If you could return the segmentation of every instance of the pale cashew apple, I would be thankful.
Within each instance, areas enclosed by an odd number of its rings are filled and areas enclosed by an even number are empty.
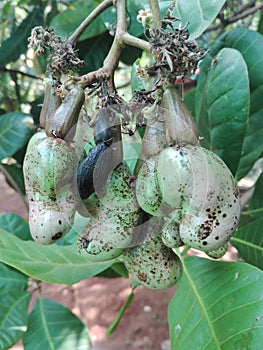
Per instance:
[[[89,258],[93,260],[100,261],[111,259],[121,254],[124,248],[129,247],[132,243],[134,239],[134,229],[141,223],[142,213],[135,196],[134,189],[129,185],[130,177],[130,172],[128,167],[124,162],[115,169],[109,177],[105,185],[105,194],[98,202],[98,216],[95,221],[89,223],[82,231],[79,237],[79,246],[87,252]]]
[[[44,244],[51,244],[66,234],[72,226],[74,218],[76,203],[75,195],[73,189],[73,182],[76,170],[77,160],[74,150],[66,141],[59,139],[47,137],[44,131],[35,133],[28,144],[23,166],[25,185],[29,206],[29,224],[32,237],[38,242]]]
[[[173,250],[164,245],[161,238],[162,218],[154,217],[148,221],[148,225],[146,226],[145,239],[142,243],[134,247],[126,249],[123,255],[123,260],[126,267],[135,280],[148,288],[158,290],[165,289],[170,287],[177,283],[181,276],[183,267],[180,259]]]

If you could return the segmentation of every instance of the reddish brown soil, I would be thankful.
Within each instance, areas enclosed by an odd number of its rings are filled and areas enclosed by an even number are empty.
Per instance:
[[[115,279],[95,277],[80,282],[72,286],[58,285],[42,284],[42,290],[43,296],[53,299],[65,305],[84,322],[88,329],[94,350],[169,350],[169,334],[167,322],[167,307],[168,303],[175,291],[175,287],[162,291],[152,291],[142,287],[138,287],[135,291],[135,296],[133,301],[125,313],[116,330],[109,339],[106,339],[105,334],[108,327],[115,317],[117,313],[131,291],[129,281],[121,278]],[[11,188],[7,186],[2,175],[0,173],[0,214],[4,212],[14,212],[26,218],[27,214],[26,208],[21,198]],[[223,259],[228,260],[235,259],[236,255],[232,246],[230,250]],[[23,347],[20,342],[11,350],[22,350]],[[193,254],[200,254],[194,251]]]

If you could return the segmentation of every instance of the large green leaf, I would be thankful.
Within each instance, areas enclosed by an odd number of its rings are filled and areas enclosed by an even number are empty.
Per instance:
[[[262,235],[263,227],[263,218],[261,213],[261,218],[254,221],[248,224],[237,230],[235,234],[231,239],[231,244],[236,247],[240,255],[245,261],[250,263],[262,269],[263,269],[263,233]]]
[[[249,84],[247,68],[246,64],[241,54],[237,50],[229,48],[224,48],[217,54],[217,61],[207,72],[205,85],[203,87],[203,102],[201,111],[199,112],[197,120],[200,134],[204,137],[208,147],[219,155],[229,167],[233,174],[235,174],[238,166],[244,140],[249,112]]]
[[[176,292],[168,306],[168,320],[171,338],[172,350],[186,350],[190,349],[201,350],[258,349],[262,348],[263,314],[263,307],[262,294],[263,284],[262,271],[245,263],[215,261],[194,257],[187,257],[184,261],[184,273],[178,284]]]
[[[102,1],[94,0],[87,1],[85,0],[78,0],[71,3],[65,11],[61,12],[52,18],[50,25],[55,29],[56,35],[60,35],[61,37],[66,38],[74,32],[74,31],[81,23]],[[102,19],[99,16],[85,31],[81,36],[79,40],[82,40],[96,36],[106,31],[106,28]]]
[[[262,218],[263,216],[263,171],[257,180],[254,190],[253,195],[251,199],[249,204],[248,211],[249,215],[255,219]]]
[[[26,290],[28,281],[28,277],[20,272],[14,269],[13,268],[2,263],[0,263],[0,293],[7,292],[10,290],[20,291],[21,292]]]
[[[208,0],[187,0],[189,1],[181,0],[177,0],[176,5],[174,11],[174,15],[182,21],[183,25],[189,23],[190,39],[198,38],[203,32],[214,20],[226,1],[227,0],[218,0],[214,1]]]
[[[4,350],[9,349],[18,341],[27,330],[28,314],[28,307],[31,297],[31,293],[18,291],[14,289],[15,290],[9,290],[8,293],[0,293],[0,307],[1,311],[0,324],[0,350]]]
[[[0,49],[0,67],[4,67],[6,64],[19,58],[19,56],[27,50],[28,44],[28,38],[30,35],[32,27],[38,26],[43,24],[43,8],[39,6],[35,6],[34,8],[28,15],[14,31],[8,39],[1,44]]]
[[[14,213],[5,213],[0,215],[0,227],[5,230],[14,234],[23,240],[32,240],[32,238],[30,232],[28,223],[23,218],[18,215]]]
[[[71,349],[78,350],[83,349],[87,350],[91,349],[87,330],[82,322],[70,310],[54,301],[47,299],[42,299],[39,295],[39,298],[34,306],[33,310],[29,316],[28,329],[23,339],[24,350],[67,350]]]
[[[0,161],[5,158],[11,156],[27,143],[30,137],[32,136],[33,132],[31,121],[31,117],[25,113],[19,112],[10,112],[0,116]]]
[[[227,32],[220,37],[211,47],[206,57],[200,65],[201,73],[199,77],[196,95],[196,115],[201,118],[202,113],[206,113],[206,84],[207,76],[211,69],[214,61],[212,61],[216,56],[224,47],[236,49],[241,53],[247,66],[250,88],[250,105],[249,120],[247,125],[246,134],[243,143],[241,155],[236,173],[236,178],[239,179],[245,176],[252,167],[255,162],[263,152],[263,120],[262,116],[263,110],[263,72],[262,68],[263,64],[263,37],[258,33],[248,29],[242,28],[238,28]],[[202,131],[204,127],[199,119],[199,126]],[[237,86],[237,98],[239,98],[239,86]],[[215,65],[220,64],[218,61]]]
[[[64,246],[53,245],[51,246],[44,246],[32,241],[24,241],[4,230],[0,228],[0,261],[1,261],[15,268],[33,278],[51,283],[66,284],[73,284],[83,279],[91,277],[106,269],[111,265],[113,261],[101,262],[90,262],[84,252],[81,254],[77,249],[76,245]]]

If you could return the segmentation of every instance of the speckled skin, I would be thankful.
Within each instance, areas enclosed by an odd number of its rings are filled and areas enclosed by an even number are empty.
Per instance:
[[[127,165],[123,163],[116,168],[108,179],[106,185],[106,192],[104,196],[99,199],[98,218],[93,224],[88,224],[83,230],[79,238],[80,245],[82,246],[93,260],[102,261],[110,259],[121,254],[123,249],[129,246],[132,242],[134,229],[141,221],[142,213],[135,197],[134,189],[129,186],[129,181],[130,173]]]
[[[147,234],[144,242],[143,243],[132,248],[126,249],[123,255],[123,261],[129,272],[133,277],[137,281],[148,288],[158,290],[165,289],[170,287],[177,283],[177,282],[181,276],[182,270],[182,264],[180,259],[173,251],[173,250],[164,245],[161,239],[160,231],[162,225],[158,222],[162,218],[153,217],[149,222],[147,229]]]
[[[240,198],[237,186],[230,171],[222,160],[214,153],[201,147],[188,144],[183,144],[162,151],[159,158],[157,167],[159,184],[163,198],[168,204],[182,211],[182,216],[179,229],[181,240],[186,244],[194,248],[205,251],[209,251],[218,249],[228,241],[235,231],[237,227],[240,214]]]
[[[225,244],[219,248],[218,249],[207,252],[206,251],[206,255],[207,255],[212,258],[214,259],[218,259],[225,255],[225,252],[226,254],[228,248],[228,244],[227,243],[223,243]]]
[[[23,170],[26,190],[29,206],[29,224],[32,237],[39,243],[44,244],[52,244],[66,234],[73,224],[75,212],[76,200],[73,190],[73,177],[76,170],[77,160],[73,149],[65,141],[47,137],[44,130],[33,135],[28,145],[23,166]]]
[[[168,215],[173,209],[168,204],[163,201],[162,195],[160,191],[157,177],[156,166],[158,160],[158,156],[154,156],[148,160],[144,162],[139,171],[136,181],[136,197],[138,202],[143,210],[149,214],[156,216],[162,217]]]
[[[179,232],[180,211],[175,210],[174,212],[164,218],[164,224],[162,228],[161,235],[162,240],[165,245],[170,248],[177,248],[183,245],[185,245],[184,244],[181,239]]]

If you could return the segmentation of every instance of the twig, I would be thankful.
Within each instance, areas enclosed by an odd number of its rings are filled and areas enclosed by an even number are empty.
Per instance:
[[[220,23],[212,25],[207,28],[205,32],[209,32],[221,28],[222,26],[225,27],[228,25],[238,21],[249,16],[254,14],[255,12],[259,10],[262,11],[263,9],[263,4],[261,4],[247,9],[247,6],[242,9],[242,11],[238,11],[235,15],[231,16],[228,18],[224,19],[220,19],[221,21]]]
[[[113,5],[113,1],[111,0],[105,0],[95,8],[89,15],[79,26],[74,32],[66,41],[74,47],[76,43],[81,35],[92,22],[103,12],[108,8]]]
[[[5,72],[11,73],[20,74],[27,77],[35,79],[44,80],[40,77],[36,76],[29,73],[28,73],[14,69],[9,69],[5,67],[1,67],[0,70],[0,72],[6,73]]]
[[[118,0],[116,5],[117,15],[117,20],[115,37],[111,47],[103,63],[103,66],[97,70],[86,74],[78,78],[77,79],[84,88],[85,88],[98,81],[102,79],[107,82],[107,87],[109,91],[114,91],[114,85],[113,78],[114,72],[118,65],[121,52],[122,48],[124,48],[126,44],[140,48],[147,51],[151,51],[151,46],[148,42],[130,35],[127,31],[126,20],[126,0]]]

